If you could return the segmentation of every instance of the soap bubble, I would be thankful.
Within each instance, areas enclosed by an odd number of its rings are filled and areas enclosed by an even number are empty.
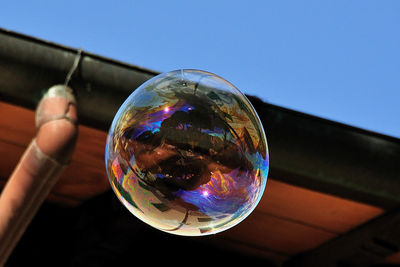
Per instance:
[[[260,200],[265,188],[268,170],[268,152],[265,134],[261,123],[254,109],[247,98],[229,82],[213,74],[197,70],[179,70],[158,75],[143,84],[130,95],[117,112],[108,134],[105,155],[107,173],[111,185],[118,198],[129,211],[146,223],[160,230],[178,235],[193,236],[212,234],[228,229],[239,223],[252,212]]]

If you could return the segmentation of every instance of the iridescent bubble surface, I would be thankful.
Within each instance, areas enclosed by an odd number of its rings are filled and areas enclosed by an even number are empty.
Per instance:
[[[158,75],[142,85],[131,94],[119,109],[110,128],[106,146],[105,158],[108,177],[114,191],[122,203],[137,217],[146,223],[160,230],[179,235],[196,236],[216,233],[227,229],[239,223],[252,212],[258,203],[264,191],[267,179],[268,167],[268,150],[265,134],[261,123],[254,109],[246,97],[230,83],[214,74],[197,70],[179,70]]]

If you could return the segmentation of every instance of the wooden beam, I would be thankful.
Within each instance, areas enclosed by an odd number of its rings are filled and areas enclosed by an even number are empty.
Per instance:
[[[302,187],[296,186],[276,180],[273,177],[268,180],[266,189],[263,197],[256,210],[281,218],[289,220],[337,234],[343,234],[368,221],[382,214],[384,210],[378,207],[330,195],[315,191]]]

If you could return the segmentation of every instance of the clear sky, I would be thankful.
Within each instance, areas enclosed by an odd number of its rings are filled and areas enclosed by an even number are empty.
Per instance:
[[[161,1],[86,1],[82,0],[58,1],[17,1],[2,1],[0,9],[0,27],[12,30],[101,55],[162,72],[184,68],[195,68],[212,72],[230,81],[246,94],[255,95],[270,103],[396,137],[400,137],[400,1],[338,1],[237,1],[233,0]]]

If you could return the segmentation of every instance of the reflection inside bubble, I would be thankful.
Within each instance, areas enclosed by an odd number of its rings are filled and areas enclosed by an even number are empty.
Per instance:
[[[259,119],[247,98],[228,82],[213,74],[195,70],[180,70],[159,75],[148,81],[133,92],[120,108],[115,117],[109,132],[105,153],[107,173],[113,189],[122,203],[139,219],[160,230],[180,235],[202,235],[216,233],[227,229],[237,224],[250,214],[260,200],[266,184],[268,168],[268,153],[265,135]]]

